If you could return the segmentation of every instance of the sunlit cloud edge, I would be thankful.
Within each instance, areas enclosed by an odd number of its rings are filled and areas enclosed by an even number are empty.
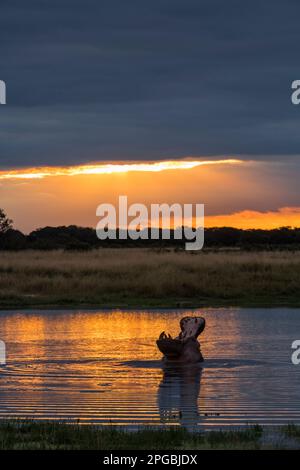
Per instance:
[[[0,171],[0,180],[5,180],[22,179],[26,180],[35,179],[41,179],[49,177],[69,176],[108,175],[117,173],[140,172],[158,172],[172,170],[189,170],[200,166],[217,165],[231,165],[242,164],[243,160],[233,159],[224,159],[220,160],[175,160],[155,162],[148,162],[142,163],[138,162],[126,163],[97,163],[65,167],[39,167],[23,169],[17,169],[6,171]]]

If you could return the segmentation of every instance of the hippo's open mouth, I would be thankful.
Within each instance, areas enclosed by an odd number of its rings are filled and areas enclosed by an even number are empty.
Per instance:
[[[160,334],[159,338],[156,343],[159,349],[164,355],[167,359],[180,359],[184,352],[186,346],[189,341],[196,342],[199,347],[197,339],[205,327],[205,319],[202,317],[183,317],[180,322],[180,326],[181,330],[179,334],[176,338],[172,338],[170,334],[167,335],[164,331]]]

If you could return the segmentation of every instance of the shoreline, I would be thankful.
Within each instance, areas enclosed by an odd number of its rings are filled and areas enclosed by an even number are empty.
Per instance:
[[[37,303],[23,305],[23,303],[18,304],[0,305],[0,312],[5,311],[9,311],[20,310],[24,311],[29,310],[51,310],[55,311],[68,310],[86,310],[90,311],[109,310],[113,311],[120,310],[125,311],[130,310],[139,311],[143,311],[147,310],[151,311],[160,310],[183,310],[216,309],[246,309],[258,309],[262,308],[271,309],[277,309],[284,308],[289,309],[296,308],[300,308],[300,302],[296,302],[294,303],[264,303],[226,304],[222,303],[210,304],[182,304],[178,303],[172,304],[153,304],[149,303],[133,304],[117,304],[113,305],[109,304],[56,304],[41,304]]]
[[[300,300],[283,301],[281,302],[263,301],[236,302],[228,300],[227,302],[215,301],[217,302],[193,301],[176,300],[167,302],[161,302],[156,299],[148,299],[140,298],[132,302],[124,303],[104,303],[100,302],[96,303],[56,302],[38,302],[0,303],[0,311],[7,311],[19,309],[24,310],[30,310],[34,309],[45,310],[80,310],[84,309],[93,311],[104,310],[180,310],[185,310],[189,309],[193,310],[204,309],[231,309],[250,308],[254,309],[265,308],[269,309],[280,308],[300,308]]]

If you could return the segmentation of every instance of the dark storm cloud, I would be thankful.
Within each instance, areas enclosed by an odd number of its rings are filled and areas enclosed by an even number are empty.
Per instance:
[[[300,108],[290,103],[290,82],[300,78],[299,47],[299,25],[300,3],[296,1],[257,1],[175,0],[130,1],[68,0],[2,0],[0,8],[0,79],[7,81],[8,105],[0,107],[0,167],[31,165],[65,164],[96,160],[149,159],[174,158],[189,155],[250,155],[265,159],[300,153]]]

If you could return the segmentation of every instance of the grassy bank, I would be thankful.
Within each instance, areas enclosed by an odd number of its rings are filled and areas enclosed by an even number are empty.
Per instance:
[[[204,433],[191,433],[181,428],[173,428],[164,430],[146,429],[135,432],[128,432],[112,427],[104,427],[100,428],[51,422],[47,423],[30,421],[1,421],[0,426],[0,450],[9,449],[15,450],[28,449],[51,449],[55,450],[62,449],[72,450],[70,449],[125,450],[131,450],[144,449],[148,450],[215,449],[266,449],[289,448],[300,448],[300,428],[292,426],[269,430],[256,425],[243,430],[211,431]]]
[[[228,305],[255,306],[300,306],[300,252],[234,252],[204,253],[174,252],[139,249],[103,249],[83,253],[58,251],[48,252],[31,251],[11,252],[0,252],[0,308],[42,306],[151,307],[224,306]]]

